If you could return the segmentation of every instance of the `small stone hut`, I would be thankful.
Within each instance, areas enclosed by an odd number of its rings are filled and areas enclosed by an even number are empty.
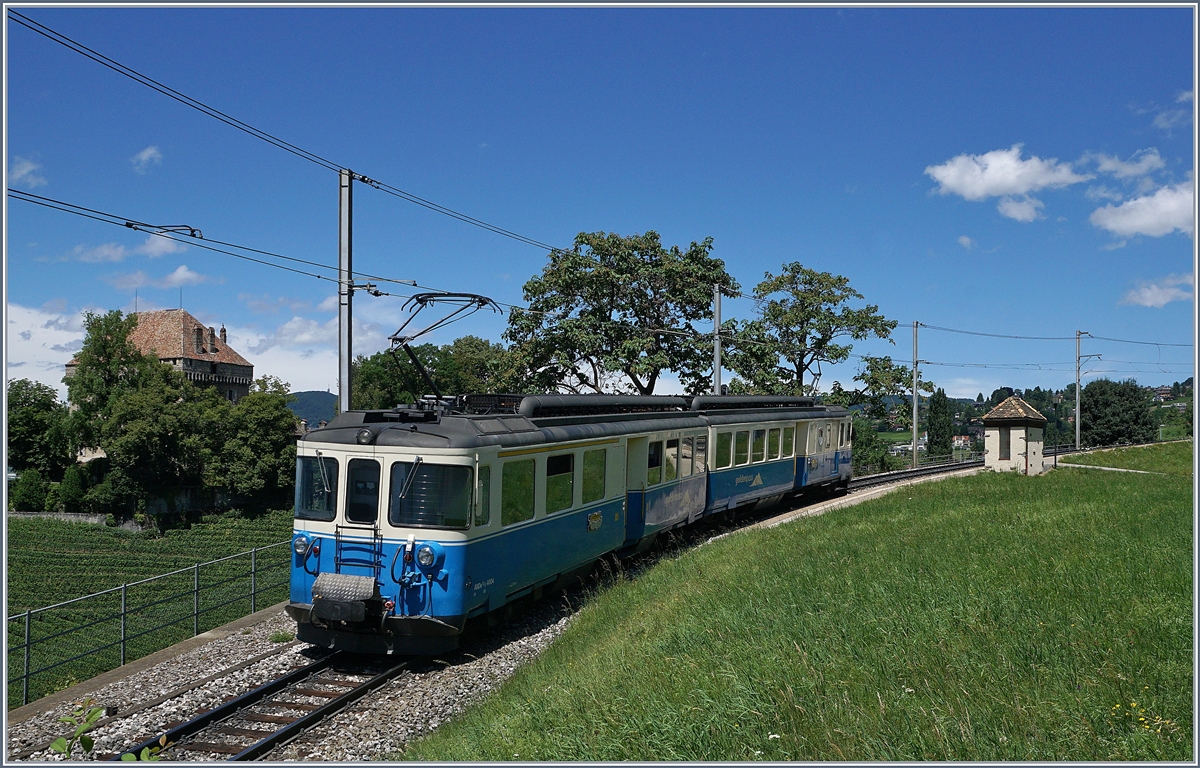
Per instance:
[[[982,417],[985,433],[984,467],[996,471],[1015,471],[1028,475],[1037,475],[1043,472],[1043,447],[1046,418],[1030,405],[1018,397],[1010,396]]]

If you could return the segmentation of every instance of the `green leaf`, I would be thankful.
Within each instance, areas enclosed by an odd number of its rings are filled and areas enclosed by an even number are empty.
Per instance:
[[[131,753],[125,753],[120,756],[121,761],[137,761],[137,757]]]
[[[66,739],[63,737],[59,737],[50,744],[50,749],[61,754],[66,755],[68,754],[68,745]]]
[[[79,741],[85,753],[90,753],[94,746],[94,740],[88,736],[84,735],[80,737]]]

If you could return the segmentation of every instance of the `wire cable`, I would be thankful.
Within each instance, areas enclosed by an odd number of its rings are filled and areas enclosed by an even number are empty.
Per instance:
[[[1093,339],[1112,342],[1163,347],[1193,347],[1193,344],[1154,342],[1139,341],[1119,339],[1097,336],[1089,333],[1088,336]]]
[[[102,54],[10,8],[8,12],[11,20],[73,51],[174,100],[234,128],[317,165],[336,172],[349,169],[343,165],[286,141],[268,132],[255,127],[199,100],[189,96]],[[463,222],[540,249],[555,251],[562,249],[468,215],[378,180],[349,171],[355,178],[383,192]]]

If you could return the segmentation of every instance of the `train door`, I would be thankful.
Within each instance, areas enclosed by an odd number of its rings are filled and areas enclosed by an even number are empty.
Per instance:
[[[627,443],[625,470],[625,483],[627,504],[626,515],[626,544],[630,544],[639,540],[643,537],[645,529],[645,494],[648,476],[648,463],[649,437],[630,437]]]
[[[348,457],[346,475],[343,515],[335,524],[335,543],[334,564],[336,572],[367,576],[378,578],[382,562],[382,540],[379,518],[381,475],[380,461],[372,454]]]

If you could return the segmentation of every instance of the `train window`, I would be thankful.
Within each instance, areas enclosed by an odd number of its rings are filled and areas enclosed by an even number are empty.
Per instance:
[[[752,451],[752,462],[762,462],[765,457],[765,451],[766,429],[753,430]]]
[[[531,519],[534,515],[534,488],[535,462],[533,458],[525,460],[513,461],[505,463],[502,470],[501,524],[505,526]]]
[[[735,441],[734,452],[735,464],[739,466],[749,463],[749,431],[738,431],[735,435]]]
[[[780,452],[780,428],[769,429],[767,443],[767,459],[775,459],[779,458]]]
[[[395,462],[391,465],[388,519],[392,525],[403,527],[430,527],[464,529],[470,525],[473,470],[468,467],[425,463]]]
[[[671,439],[666,442],[665,460],[664,467],[664,482],[675,480],[678,475],[678,470],[679,439]]]
[[[569,453],[549,456],[546,463],[546,512],[550,513],[570,508],[573,504],[574,454]]]
[[[378,461],[365,459],[351,459],[348,465],[348,476],[346,517],[349,522],[358,523],[374,523],[378,517],[380,468]]]
[[[715,463],[715,467],[719,469],[731,466],[732,433],[728,432],[721,432],[717,436]]]
[[[706,449],[707,437],[696,437],[695,442],[695,449],[694,464],[696,473],[701,473],[706,471]]]
[[[824,432],[823,428],[818,428],[817,433],[816,442],[817,452],[822,452],[824,447]]]
[[[480,465],[479,470],[479,478],[478,489],[479,499],[476,509],[474,523],[476,527],[482,527],[488,525],[490,518],[490,500],[491,492],[490,479],[490,465]]]
[[[297,462],[295,517],[314,520],[331,521],[335,518],[337,502],[338,461],[332,458],[300,457]]]
[[[781,442],[781,455],[784,457],[789,457],[793,454],[794,432],[794,427],[784,427],[782,431]]]
[[[682,440],[680,458],[680,477],[689,477],[693,472],[693,437],[687,437]]]
[[[839,447],[844,447],[845,443],[845,423],[843,422],[839,424]]]
[[[605,498],[606,454],[606,449],[601,449],[586,451],[583,456],[582,502],[585,504]]]
[[[846,446],[850,448],[853,438],[853,426],[851,422],[847,422],[846,431]]]
[[[662,441],[650,442],[648,447],[647,468],[647,485],[656,485],[662,481]]]

